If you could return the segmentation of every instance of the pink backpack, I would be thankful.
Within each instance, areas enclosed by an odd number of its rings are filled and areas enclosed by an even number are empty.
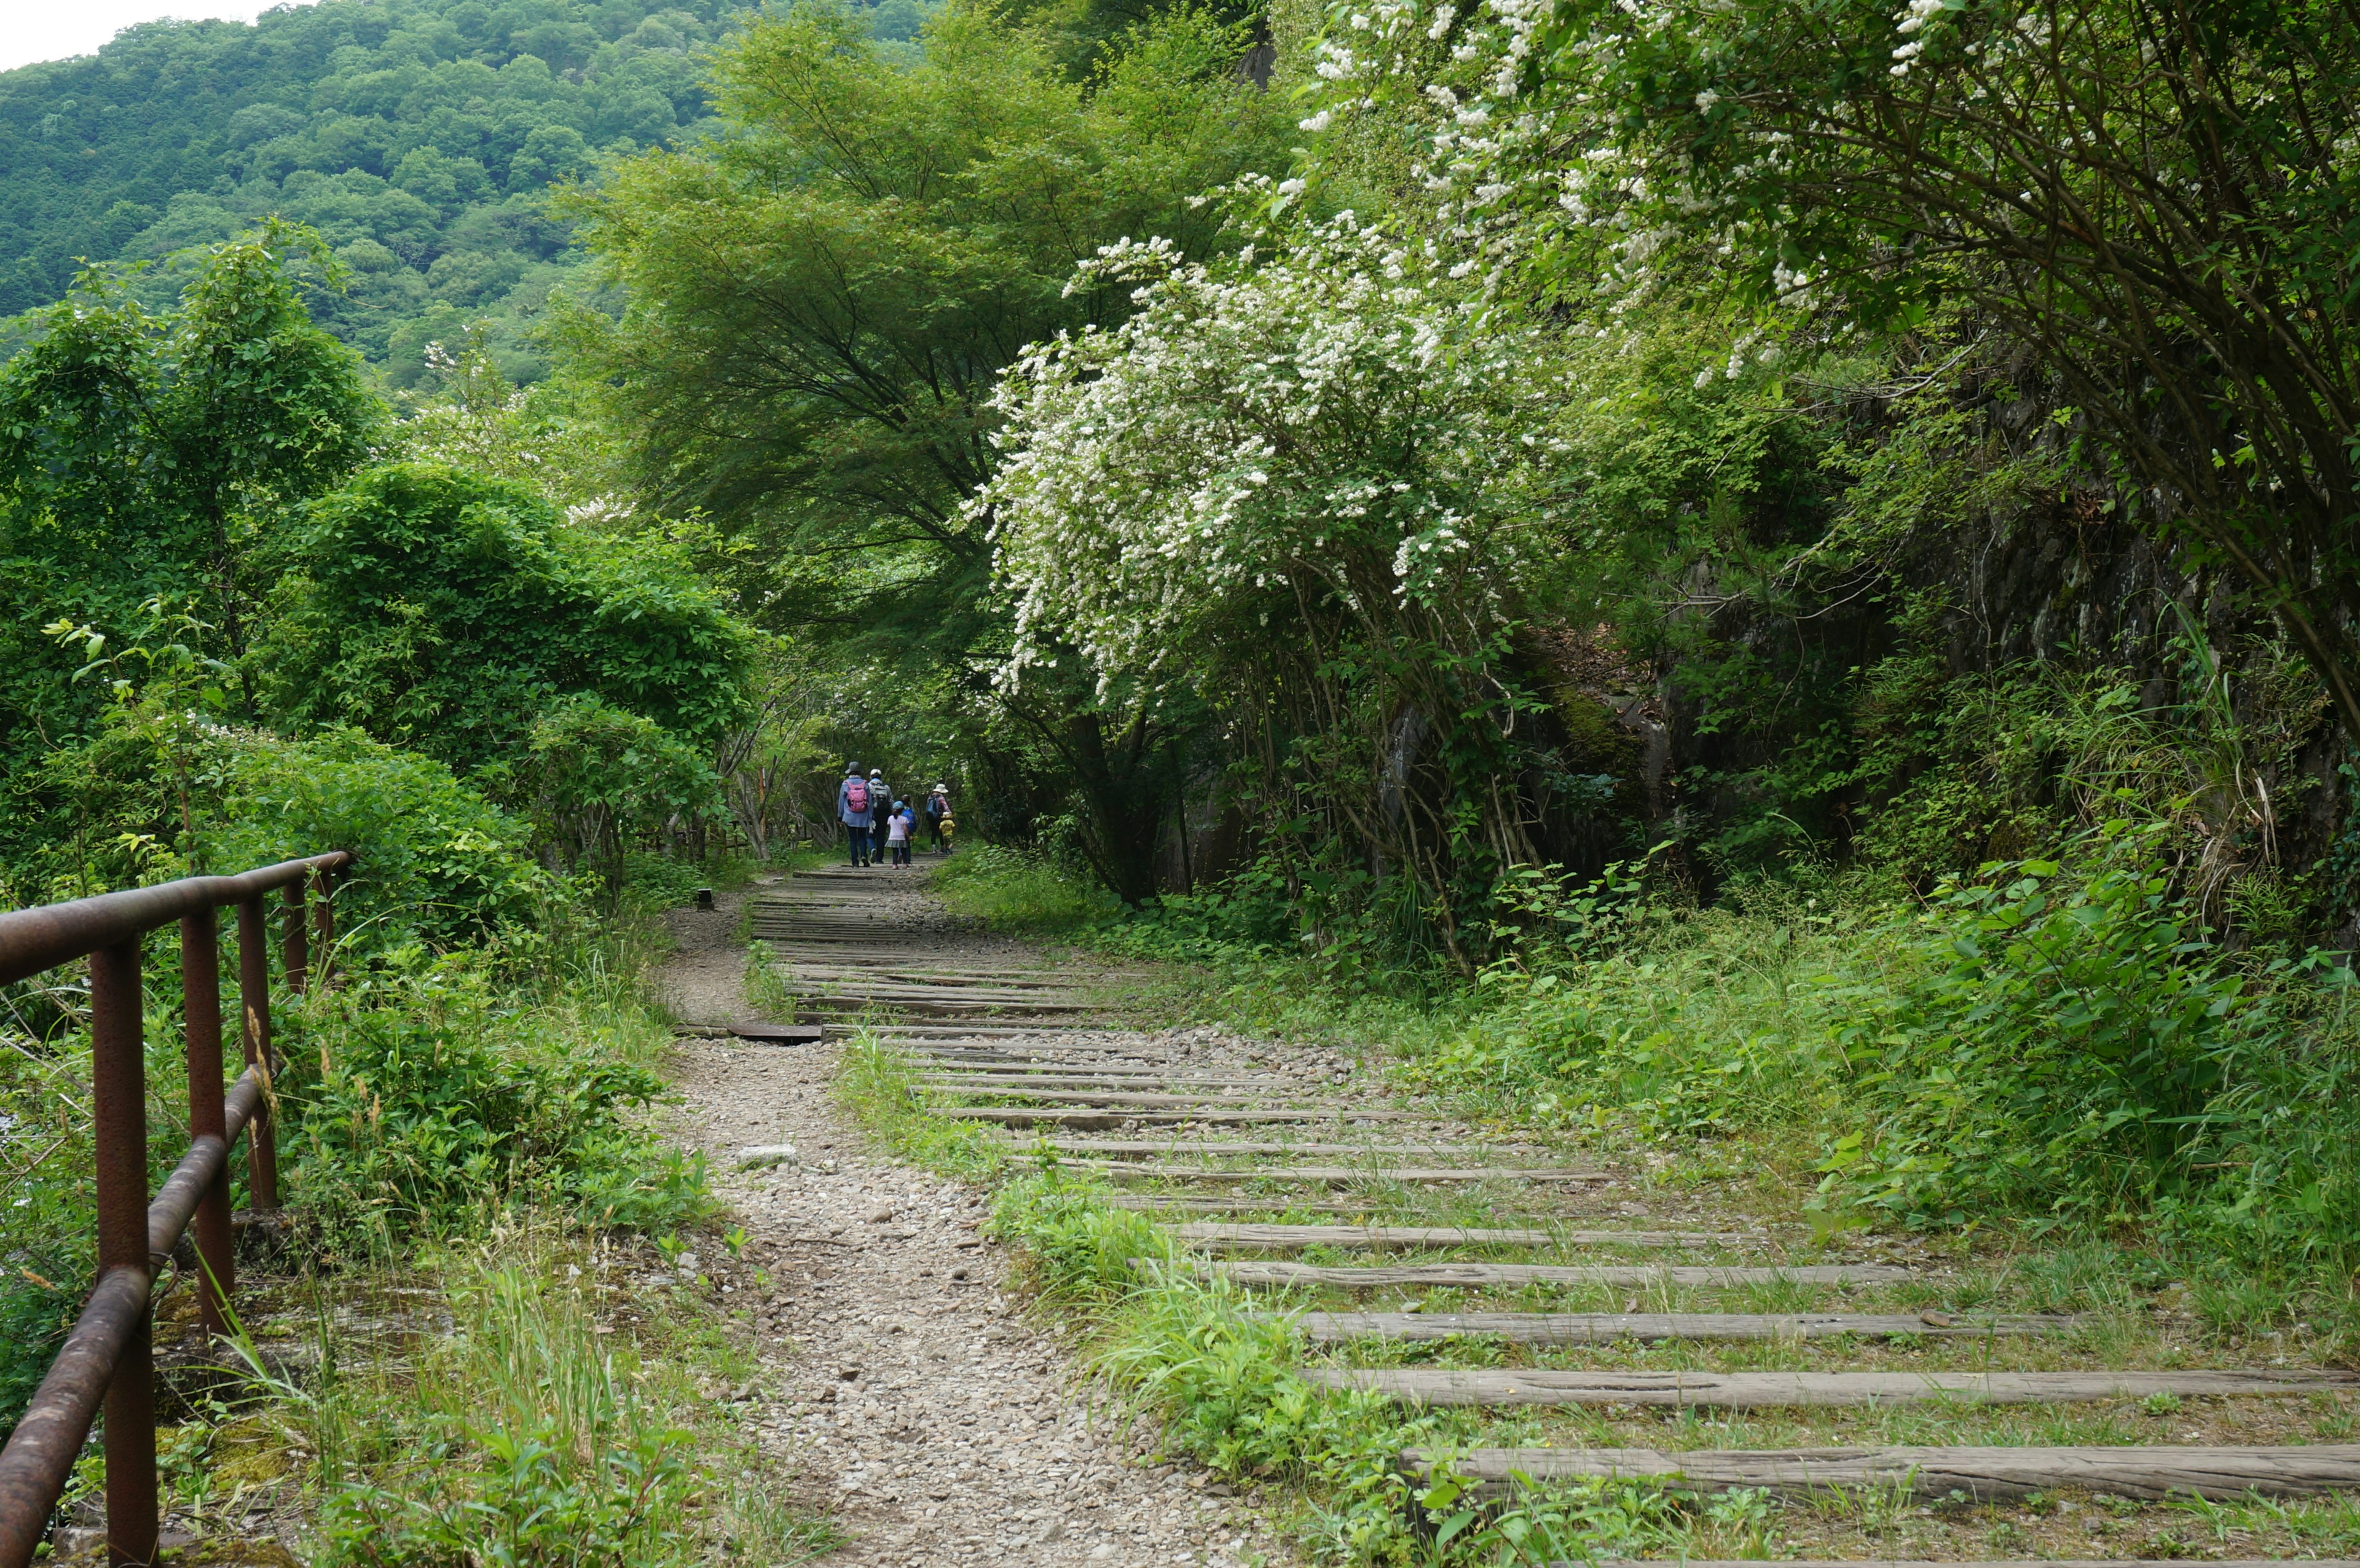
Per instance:
[[[847,793],[847,808],[856,812],[867,811],[869,804],[869,790],[865,781],[856,777],[849,781]]]

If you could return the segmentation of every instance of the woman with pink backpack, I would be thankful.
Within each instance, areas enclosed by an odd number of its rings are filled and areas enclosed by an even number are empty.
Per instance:
[[[869,783],[855,763],[849,766],[839,788],[838,816],[846,827],[852,866],[864,868],[871,865],[872,828],[884,803],[874,799]]]

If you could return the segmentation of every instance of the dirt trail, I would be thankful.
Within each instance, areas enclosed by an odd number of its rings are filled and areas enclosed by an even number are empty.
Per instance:
[[[827,1092],[840,1049],[684,1040],[676,1080],[687,1104],[680,1136],[713,1159],[718,1193],[747,1230],[746,1258],[769,1270],[769,1292],[748,1305],[758,1325],[767,1378],[753,1413],[765,1449],[832,1510],[852,1541],[825,1560],[828,1564],[934,1564],[948,1563],[1241,1564],[1283,1560],[1274,1535],[1199,1475],[1132,1463],[1127,1432],[1091,1407],[1088,1391],[1056,1338],[1000,1292],[1005,1258],[973,1229],[984,1213],[984,1192],[877,1154]],[[677,911],[670,920],[677,951],[661,977],[674,1014],[683,1023],[738,1023],[757,1017],[742,994],[741,897],[723,897],[716,912]],[[1020,942],[957,931],[912,873],[881,868],[875,909],[901,936],[934,931],[945,953],[978,961],[1042,954]],[[801,1164],[738,1173],[731,1157],[744,1146],[793,1144]],[[1172,1031],[1169,1039],[1203,1044],[1204,1031]]]

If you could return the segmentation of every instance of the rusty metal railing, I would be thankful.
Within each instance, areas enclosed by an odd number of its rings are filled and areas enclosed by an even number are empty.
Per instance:
[[[332,878],[352,860],[340,850],[230,877],[203,877],[0,914],[0,985],[86,956],[89,962],[98,1279],[89,1300],[0,1455],[0,1568],[21,1568],[32,1560],[103,1398],[106,1517],[111,1565],[153,1564],[159,1533],[150,1303],[154,1277],[193,1221],[201,1258],[200,1310],[208,1331],[224,1330],[234,1278],[228,1151],[248,1131],[249,1192],[255,1210],[278,1207],[276,1145],[270,1113],[271,1042],[268,897],[283,889],[282,969],[290,991],[306,989],[311,937],[325,958],[333,935]],[[144,934],[178,920],[191,1139],[189,1150],[152,1201],[148,1194],[141,950]],[[216,909],[235,905],[245,1073],[224,1090]]]

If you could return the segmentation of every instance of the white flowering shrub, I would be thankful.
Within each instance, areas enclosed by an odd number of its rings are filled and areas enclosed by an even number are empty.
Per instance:
[[[1224,708],[1261,734],[1279,713],[1316,812],[1339,837],[1414,871],[1429,892],[1457,882],[1488,888],[1486,867],[1523,857],[1507,742],[1517,696],[1497,670],[1516,583],[1543,536],[1555,443],[1541,431],[1534,332],[1504,324],[1423,250],[1346,213],[1305,224],[1218,267],[1185,261],[1158,240],[1109,246],[1087,270],[1136,283],[1137,313],[1119,328],[1065,336],[1030,351],[1000,388],[1002,465],[973,503],[990,526],[998,574],[1016,606],[1016,640],[1000,679],[1021,686],[1028,670],[1066,657],[1087,661],[1109,702],[1151,705],[1178,687]],[[1262,802],[1274,820],[1302,821],[1285,786],[1266,779]],[[1285,189],[1251,180],[1239,197],[1284,201]]]
[[[1185,679],[1219,658],[1226,638],[1306,636],[1317,658],[1358,642],[1428,638],[1439,648],[1470,652],[1490,633],[1531,533],[1534,456],[1546,443],[1524,428],[1527,333],[1500,330],[1438,287],[1432,266],[1389,234],[1345,215],[1299,230],[1273,252],[1217,268],[1181,260],[1160,240],[1110,246],[1090,269],[1139,281],[1140,313],[1113,332],[1091,330],[1033,348],[1000,391],[1004,463],[974,504],[991,522],[999,574],[1016,602],[1018,635],[1007,678],[1069,645],[1100,671],[1102,687]]]

